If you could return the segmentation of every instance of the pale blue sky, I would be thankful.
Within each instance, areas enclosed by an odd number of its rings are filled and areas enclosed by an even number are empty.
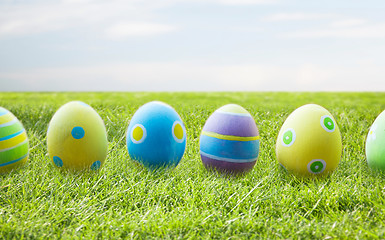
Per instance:
[[[0,0],[0,91],[227,91],[231,90],[242,91],[385,91],[385,1],[329,0],[322,1],[286,0],[82,0],[40,0],[30,1]]]

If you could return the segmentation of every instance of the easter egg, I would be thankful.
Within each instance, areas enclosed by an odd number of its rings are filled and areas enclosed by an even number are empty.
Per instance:
[[[7,172],[17,167],[22,165],[26,162],[28,158],[29,148],[28,138],[25,129],[21,123],[11,112],[4,108],[0,107],[0,173]]]
[[[385,170],[385,114],[384,110],[375,120],[372,125],[367,136],[366,143],[366,156],[368,164],[371,168],[379,170]]]
[[[62,169],[77,170],[87,170],[85,169],[98,170],[104,162],[107,155],[107,138],[106,129],[103,121],[96,111],[91,106],[79,101],[72,101],[59,108],[50,121],[47,134],[47,144],[49,156],[55,166]]]
[[[228,104],[218,109],[209,117],[204,126],[200,138],[200,153],[203,164],[208,168],[213,168],[224,172],[241,173],[252,169],[255,164],[259,154],[260,139],[258,129],[254,120],[250,113],[241,106],[234,104]]]
[[[336,169],[339,163],[342,151],[341,135],[336,121],[331,114],[324,108],[315,104],[307,104],[297,109],[291,113],[282,126],[277,138],[276,147],[276,154],[278,162],[286,169],[291,172],[300,176],[317,176],[324,175],[331,172]]]
[[[170,106],[162,102],[154,101],[145,104],[138,109],[133,116],[129,124],[127,131],[127,136],[126,140],[128,152],[131,158],[136,161],[151,169],[154,169],[162,167],[175,167],[180,161],[185,151],[186,145],[186,130],[184,124],[176,111]]]

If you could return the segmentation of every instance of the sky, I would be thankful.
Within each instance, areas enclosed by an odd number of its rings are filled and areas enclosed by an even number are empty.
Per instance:
[[[297,0],[33,0],[0,0],[0,91],[385,91],[385,0],[327,0],[319,1]]]

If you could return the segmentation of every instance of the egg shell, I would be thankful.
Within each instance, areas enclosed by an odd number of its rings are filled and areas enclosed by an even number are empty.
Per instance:
[[[228,104],[216,110],[207,120],[202,130],[200,138],[200,153],[203,164],[208,168],[214,168],[220,171],[238,173],[247,171],[252,169],[255,164],[259,154],[260,139],[258,129],[253,118],[247,110],[240,106],[235,104]]]
[[[26,163],[28,158],[29,151],[29,147],[28,138],[25,129],[21,123],[11,112],[4,108],[0,106],[0,173],[8,172]]]
[[[366,149],[365,147],[367,162],[371,168],[379,170],[385,170],[385,114],[384,110],[375,120],[372,125],[367,136],[366,143]]]
[[[165,103],[157,101],[153,101],[145,104],[138,109],[133,116],[129,124],[127,131],[127,136],[126,140],[128,152],[131,158],[149,168],[154,169],[162,167],[175,167],[180,161],[185,151],[186,145],[186,130],[184,124],[176,111],[170,106]]]
[[[108,145],[107,138],[106,129],[103,121],[96,111],[91,106],[79,101],[72,101],[59,108],[52,118],[48,127],[47,140],[48,151],[50,158],[56,167],[73,170],[83,170],[87,169],[96,170],[100,168],[104,162],[107,155],[107,149]]]
[[[291,113],[282,126],[279,133],[276,144],[276,154],[278,162],[289,171],[300,176],[317,176],[324,175],[333,171],[337,168],[341,157],[342,149],[341,135],[336,121],[328,110],[318,105],[314,104],[307,104],[297,109]]]

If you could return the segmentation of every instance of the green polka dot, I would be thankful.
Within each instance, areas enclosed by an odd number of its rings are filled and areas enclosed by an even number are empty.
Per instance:
[[[310,170],[314,173],[318,173],[323,171],[324,167],[323,163],[319,161],[316,161],[312,163],[310,167]]]
[[[325,117],[323,122],[325,127],[330,130],[333,130],[334,128],[334,124],[333,120],[329,117]]]
[[[283,140],[284,144],[289,145],[293,140],[293,132],[290,130],[286,131],[283,135]]]

